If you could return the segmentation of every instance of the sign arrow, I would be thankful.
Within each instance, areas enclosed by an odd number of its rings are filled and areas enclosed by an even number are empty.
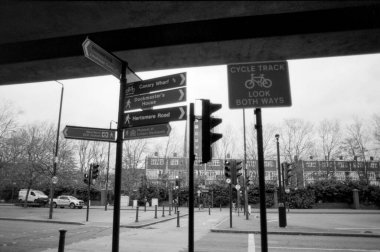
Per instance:
[[[75,126],[66,126],[63,131],[64,137],[70,139],[90,140],[97,141],[102,141],[115,142],[116,140],[116,130],[109,129],[95,128],[90,128]]]
[[[139,81],[132,83],[126,87],[126,92],[125,94],[127,97],[152,92],[168,89],[177,88],[187,84],[186,83],[186,73],[178,73],[180,74],[176,74],[160,77],[147,80]]]
[[[143,111],[126,113],[124,117],[124,122],[123,127],[126,128],[141,126],[151,125],[158,124],[167,123],[171,121],[175,121],[186,120],[187,116],[186,115],[186,106],[182,106],[178,107],[173,107],[154,110],[145,110]]]
[[[170,125],[167,122],[167,124],[147,125],[149,126],[134,127],[125,129],[124,132],[123,139],[126,140],[148,138],[160,137],[169,136],[171,129]]]
[[[164,91],[152,93],[139,95],[125,98],[125,106],[124,110],[127,111],[137,109],[142,109],[151,108],[154,106],[156,106],[168,104],[182,102],[186,101],[186,87],[183,88],[167,90]]]

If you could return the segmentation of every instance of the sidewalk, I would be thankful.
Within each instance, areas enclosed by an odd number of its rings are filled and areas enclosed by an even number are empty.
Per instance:
[[[267,221],[266,224],[267,234],[306,235],[335,236],[377,237],[380,237],[380,210],[365,210],[343,209],[291,209],[286,214],[287,227],[279,227],[279,218],[277,209],[267,209],[266,216]],[[261,229],[260,214],[257,208],[254,212],[250,215],[248,221],[243,213],[238,214],[233,211],[232,224],[232,229],[230,226],[229,209],[228,215],[225,219],[211,230],[211,232],[240,233],[254,233],[261,234]]]
[[[353,236],[370,237],[380,237],[380,210],[329,209],[291,209],[286,214],[287,226],[283,228],[279,228],[278,213],[277,209],[267,209],[266,214],[267,234],[308,235]],[[29,221],[46,222],[79,225],[90,225],[97,226],[112,227],[113,223],[113,207],[109,206],[107,211],[102,207],[91,207],[89,213],[89,222],[86,221],[87,209],[65,209],[55,208],[53,211],[53,219],[48,219],[49,208],[27,208],[17,207],[10,205],[0,204],[0,220]],[[157,212],[157,218],[155,218],[155,212],[153,207],[148,207],[145,212],[143,207],[139,208],[138,220],[136,223],[136,209],[129,207],[120,210],[120,227],[129,228],[141,228],[177,218],[173,210],[169,213],[169,209],[165,206],[164,217],[162,213],[162,207],[158,207]],[[230,227],[229,208],[223,208],[221,212],[224,217],[221,220],[217,225],[211,228],[211,232],[246,233],[261,233],[260,212],[255,208],[247,221],[243,213],[233,212],[232,227]],[[188,208],[184,207],[179,209],[181,218],[188,215]],[[195,210],[195,219],[198,214],[208,214],[207,207],[199,211],[196,207]],[[220,212],[220,208],[213,208],[212,212]]]
[[[87,208],[81,209],[68,209],[54,208],[53,210],[52,219],[49,219],[49,208],[25,208],[12,205],[0,204],[0,220],[27,221],[41,222],[67,224],[78,225],[109,226],[110,228],[113,224],[113,213],[114,211],[113,206],[108,206],[106,212],[104,206],[94,206],[89,209],[88,221],[86,221],[87,213]],[[156,217],[154,207],[148,207],[145,212],[144,206],[139,208],[137,223],[136,220],[136,208],[128,207],[120,209],[120,227],[133,228],[140,228],[177,218],[177,214],[175,214],[173,208],[169,214],[169,208],[165,207],[163,217],[162,207],[157,208],[157,219]],[[186,216],[188,212],[188,208],[179,208],[180,217]]]

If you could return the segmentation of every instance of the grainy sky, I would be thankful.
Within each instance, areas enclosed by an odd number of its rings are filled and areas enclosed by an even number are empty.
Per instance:
[[[278,124],[288,118],[300,118],[317,124],[323,119],[338,119],[344,122],[350,121],[355,116],[365,119],[369,118],[375,113],[380,114],[380,54],[367,55],[306,59],[305,60],[288,60],[292,102],[292,107],[272,108],[266,108],[262,109],[263,124],[269,123]],[[62,114],[61,129],[68,125],[88,127],[108,128],[111,120],[117,120],[117,114],[119,83],[115,77],[110,76],[65,80],[58,80],[65,85]],[[144,80],[176,73],[187,72],[187,103],[166,105],[166,107],[184,105],[201,98],[210,99],[212,103],[223,103],[223,108],[215,114],[223,119],[223,128],[229,125],[233,128],[238,130],[242,129],[242,110],[238,109],[231,110],[228,106],[227,65],[204,67],[185,69],[173,69],[161,71],[136,73]],[[18,120],[22,125],[37,122],[57,123],[58,118],[61,84],[52,81],[39,83],[0,86],[0,102],[10,101],[18,113]],[[246,119],[249,123],[254,120],[253,109],[246,109]],[[176,130],[181,131],[185,128],[184,122],[171,123]]]

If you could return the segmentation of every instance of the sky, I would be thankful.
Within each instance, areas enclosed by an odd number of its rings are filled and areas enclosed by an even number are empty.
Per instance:
[[[288,60],[292,107],[262,108],[262,121],[264,125],[268,123],[279,125],[284,119],[295,118],[300,118],[315,124],[324,119],[337,119],[343,122],[348,122],[355,116],[365,119],[369,118],[375,113],[380,114],[380,70],[380,54],[363,55],[293,60]],[[65,80],[59,80],[64,86],[64,93],[61,123],[61,130],[67,125],[87,127],[108,128],[111,120],[117,121],[119,89],[119,81],[112,75],[107,76]],[[180,104],[171,104],[163,107],[171,107],[189,104],[197,99],[210,99],[212,103],[222,103],[222,109],[216,112],[216,116],[223,119],[222,127],[232,126],[236,130],[242,130],[242,109],[229,109],[228,101],[227,68],[226,64],[217,66],[162,70],[163,71],[136,72],[143,80],[173,74],[187,72],[187,102]],[[51,123],[56,124],[58,120],[61,85],[53,81],[46,82],[0,86],[0,103],[9,102],[13,105],[20,124],[43,123]],[[253,108],[246,110],[246,123],[254,122]],[[185,122],[171,122],[172,127],[176,130],[184,130]]]

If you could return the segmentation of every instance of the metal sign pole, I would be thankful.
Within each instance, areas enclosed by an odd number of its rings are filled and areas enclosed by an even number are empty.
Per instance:
[[[188,239],[188,250],[189,252],[193,252],[194,250],[194,163],[195,159],[194,150],[194,124],[195,120],[194,109],[194,104],[190,102],[189,121],[189,216]]]
[[[123,138],[122,140],[123,128],[122,129],[123,124],[123,120],[124,102],[125,91],[127,83],[126,76],[126,70],[127,64],[123,60],[122,65],[122,72],[120,82],[119,105],[117,131],[117,142],[116,154],[115,177],[114,202],[113,226],[112,247],[112,252],[119,252],[119,239],[120,217],[120,204],[121,186],[122,164]]]
[[[86,221],[87,223],[89,219],[89,215],[90,199],[91,188],[92,178],[92,168],[93,164],[90,164],[90,167],[88,173],[88,180],[87,195],[88,199],[87,200],[87,206],[86,217]]]
[[[267,223],[266,212],[265,183],[264,160],[263,141],[262,124],[261,111],[260,107],[255,109],[256,121],[257,138],[258,152],[258,165],[259,185],[260,207],[260,213],[261,235],[261,242],[262,252],[268,252],[267,235]]]

